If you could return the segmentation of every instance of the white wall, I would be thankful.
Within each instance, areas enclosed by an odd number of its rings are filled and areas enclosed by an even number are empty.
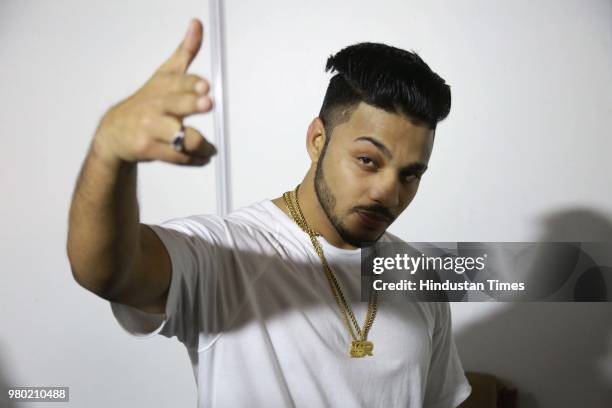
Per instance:
[[[137,89],[177,46],[192,16],[207,17],[207,3],[199,0],[183,1],[181,6],[163,1],[130,2],[118,1],[4,1],[0,3],[0,74],[1,81],[0,128],[4,143],[0,149],[2,200],[1,258],[3,278],[0,287],[0,385],[70,385],[70,403],[58,404],[74,407],[192,407],[196,405],[195,382],[188,357],[182,344],[161,337],[146,341],[128,337],[116,323],[107,302],[80,288],[72,279],[65,250],[68,210],[72,191],[84,155],[102,112]],[[142,220],[153,223],[182,214],[215,211],[214,166],[195,169],[155,163],[140,165],[139,195]],[[194,65],[194,70],[208,76],[207,48]],[[211,115],[192,121],[206,133],[212,132]]]
[[[409,241],[447,241],[612,240],[612,139],[612,4],[607,0],[519,1],[368,1],[250,2],[226,1],[227,111],[234,207],[279,195],[299,182],[308,165],[304,144],[307,125],[318,112],[330,75],[323,72],[326,58],[344,46],[361,41],[378,41],[415,51],[452,86],[453,106],[448,119],[439,125],[433,157],[416,199],[390,230]],[[195,385],[187,356],[180,343],[161,338],[142,341],[126,336],[114,321],[108,303],[83,290],[72,281],[64,248],[70,195],[86,149],[99,117],[108,107],[137,88],[176,46],[191,15],[202,18],[207,26],[208,4],[197,0],[132,2],[6,1],[0,2],[0,128],[4,142],[0,150],[2,201],[0,312],[0,385],[70,385],[72,406],[195,406]],[[472,304],[453,304],[455,335],[466,369],[491,372],[519,387],[523,407],[604,407],[604,395],[612,401],[612,306],[608,304]],[[141,219],[152,223],[176,216],[214,211],[214,166],[194,170],[156,163],[140,166]],[[202,54],[194,63],[194,71],[207,76],[210,65],[206,38]],[[213,139],[211,114],[192,121]]]
[[[433,154],[416,199],[390,230],[409,241],[467,241],[612,240],[612,137],[612,4],[608,1],[531,1],[493,2],[484,0],[462,1],[334,1],[284,2],[279,0],[262,3],[228,2],[229,115],[234,179],[233,191],[237,205],[245,205],[263,196],[271,198],[295,186],[308,167],[304,138],[309,121],[318,114],[330,74],[323,73],[327,56],[354,42],[379,41],[417,52],[451,85],[453,104],[449,117],[439,125]],[[612,304],[453,304],[455,335],[466,370],[490,372],[519,387],[522,407],[609,407],[612,403]]]

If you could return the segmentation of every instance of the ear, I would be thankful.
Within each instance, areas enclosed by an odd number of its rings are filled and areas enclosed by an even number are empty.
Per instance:
[[[315,117],[311,122],[308,128],[307,133],[306,146],[307,150],[312,162],[314,163],[318,162],[321,153],[324,146],[327,135],[322,121],[319,117]]]

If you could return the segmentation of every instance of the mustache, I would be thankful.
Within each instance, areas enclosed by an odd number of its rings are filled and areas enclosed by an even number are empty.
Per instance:
[[[381,205],[374,205],[370,206],[357,206],[353,208],[353,211],[364,211],[373,213],[382,217],[386,218],[390,223],[394,221],[396,217],[391,213],[389,209]]]

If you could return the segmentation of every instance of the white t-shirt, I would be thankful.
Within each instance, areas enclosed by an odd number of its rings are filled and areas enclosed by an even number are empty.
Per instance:
[[[387,302],[379,295],[378,312],[367,338],[374,343],[373,355],[355,359],[349,356],[350,337],[320,261],[307,235],[280,209],[270,200],[264,200],[235,211],[225,217],[213,215],[195,215],[170,220],[158,225],[150,225],[165,245],[171,258],[172,274],[165,314],[148,314],[130,306],[111,302],[112,312],[122,327],[132,335],[147,339],[158,334],[168,337],[176,336],[186,347],[192,363],[198,390],[198,408],[223,407],[409,407],[449,408],[458,406],[471,392],[452,338],[449,303]],[[368,302],[360,302],[360,250],[338,249],[319,236],[325,255],[345,294],[359,323],[364,323]],[[390,233],[384,233],[381,242],[402,241]]]

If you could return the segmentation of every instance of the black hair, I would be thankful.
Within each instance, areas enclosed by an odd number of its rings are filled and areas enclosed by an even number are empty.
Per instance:
[[[348,120],[359,102],[363,102],[386,111],[403,115],[413,122],[420,125],[425,124],[435,131],[437,123],[445,118],[450,113],[451,99],[450,87],[415,53],[381,43],[364,42],[348,46],[328,58],[325,71],[338,71],[330,80],[319,115],[324,125],[327,136],[325,144],[329,141],[334,127]]]

